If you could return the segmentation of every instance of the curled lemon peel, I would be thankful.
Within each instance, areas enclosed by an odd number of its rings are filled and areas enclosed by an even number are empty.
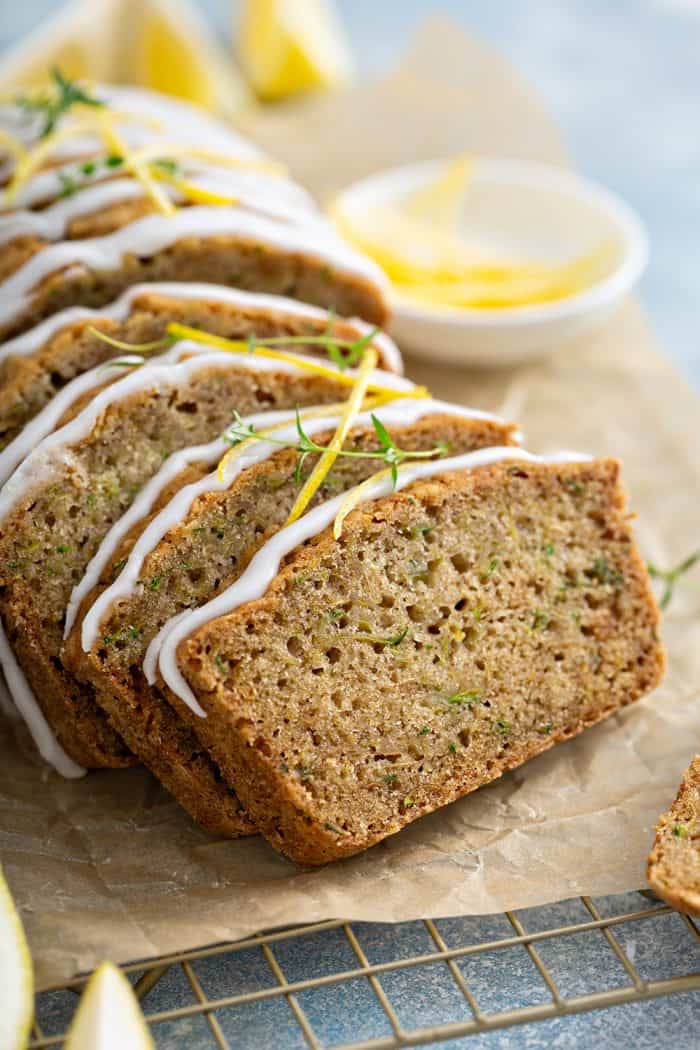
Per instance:
[[[265,358],[286,362],[306,371],[334,381],[340,385],[354,386],[355,377],[322,364],[312,358],[293,354],[280,350],[271,349],[263,344],[252,346],[243,340],[231,340],[176,322],[171,322],[167,327],[167,333],[174,339],[190,340],[209,345],[226,352],[247,355],[252,353]],[[419,386],[401,390],[370,381],[368,389],[374,394],[389,395],[392,399],[396,397],[421,399],[429,396],[426,387]]]
[[[291,420],[287,420],[273,426],[257,432],[256,436],[243,441],[228,450],[217,465],[217,478],[220,482],[224,481],[229,464],[259,440],[265,440],[266,437],[290,426]],[[345,402],[338,402],[299,412],[298,420],[304,421],[337,415],[345,406]],[[366,397],[361,407],[362,412],[371,411],[387,403],[391,399],[387,396]]]
[[[371,476],[357,486],[350,490],[342,501],[333,523],[333,535],[336,540],[341,537],[344,520],[358,504],[362,502],[367,492],[376,482],[392,475],[392,468],[387,468]]]
[[[99,113],[97,117],[97,123],[107,148],[114,153],[122,156],[124,169],[131,172],[141,183],[157,209],[166,215],[174,215],[178,210],[167,194],[162,191],[155,180],[148,164],[139,158],[137,151],[130,152],[125,142],[116,130],[114,122],[109,113]]]
[[[352,390],[343,410],[334,436],[315,466],[311,474],[304,484],[285,524],[288,525],[296,521],[301,516],[332,467],[343,445],[354,420],[359,413],[370,383],[371,374],[378,364],[377,350],[370,346],[365,352],[357,372]]]
[[[471,155],[464,153],[452,159],[435,179],[413,191],[404,203],[404,210],[407,215],[415,219],[431,222],[436,226],[445,229],[452,229],[456,228],[464,201],[474,170],[474,161]]]
[[[232,206],[240,202],[240,198],[224,195],[197,185],[186,179],[162,170],[151,168],[150,174],[155,180],[164,182],[179,191],[185,199],[195,203],[219,206]]]

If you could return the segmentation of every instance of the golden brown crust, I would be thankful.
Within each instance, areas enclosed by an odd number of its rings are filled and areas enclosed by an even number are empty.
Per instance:
[[[696,755],[685,773],[676,798],[670,809],[662,815],[656,827],[656,838],[648,860],[647,876],[650,885],[656,894],[677,910],[693,916],[700,916],[700,755]]]
[[[139,626],[139,636],[125,639],[120,649],[107,642],[84,654],[81,641],[82,620],[100,592],[112,582],[147,520],[135,527],[115,554],[99,585],[87,596],[62,653],[66,666],[94,689],[96,701],[108,712],[111,722],[130,746],[196,820],[221,834],[250,833],[251,825],[234,820],[232,795],[196,734],[199,719],[182,718],[158,689],[147,687],[140,670],[147,645],[170,616],[199,605],[235,580],[258,548],[285,521],[299,490],[293,479],[298,455],[291,450],[281,450],[266,461],[246,469],[226,492],[209,492],[199,497],[181,523],[171,529],[144,561],[141,576],[145,585],[135,591],[130,600],[122,600],[100,624],[100,636],[113,639],[120,637],[126,625]],[[430,449],[439,441],[448,441],[455,453],[513,441],[512,426],[436,413],[408,426],[387,428],[401,448]],[[339,459],[327,482],[337,488],[349,488],[376,470],[375,460]],[[357,427],[348,438],[353,446],[374,450],[378,446],[373,430]],[[198,472],[191,470],[171,484],[158,506]],[[332,434],[320,434],[315,439],[324,445]],[[315,456],[307,461],[306,470],[313,469]]]
[[[180,646],[179,664],[207,713],[199,730],[257,826],[275,847],[302,864],[318,864],[363,850],[418,817],[461,796],[602,719],[654,687],[663,672],[663,653],[656,635],[658,616],[644,565],[632,542],[614,460],[560,466],[500,465],[474,472],[437,477],[353,512],[338,543],[327,530],[292,556],[263,597],[208,625]],[[390,635],[405,621],[410,650],[372,642],[382,633]],[[428,580],[399,579],[407,562],[426,556]],[[429,520],[431,541],[406,538],[406,529]],[[332,626],[318,626],[327,606],[346,610]],[[215,670],[222,664],[230,670],[225,678]]]
[[[60,330],[34,353],[12,356],[0,360],[0,449],[10,442],[61,388],[76,376],[114,357],[118,352],[90,332],[90,328],[96,328],[121,341],[138,344],[147,343],[163,338],[169,323],[177,322],[197,327],[212,334],[234,339],[246,339],[253,333],[259,338],[284,336],[319,335],[328,330],[328,321],[297,317],[282,310],[261,311],[214,301],[179,299],[174,295],[144,292],[135,299],[129,316],[122,322],[98,318],[73,323]],[[355,340],[359,330],[346,320],[336,319],[331,326],[336,338]],[[311,344],[294,344],[286,348],[297,352],[325,356],[325,350]],[[382,359],[380,366],[391,370],[391,362]]]

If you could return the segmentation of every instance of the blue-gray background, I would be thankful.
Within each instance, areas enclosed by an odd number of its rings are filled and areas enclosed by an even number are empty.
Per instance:
[[[698,301],[700,276],[700,0],[440,0],[338,0],[362,73],[380,71],[396,59],[422,17],[438,11],[448,14],[501,50],[530,82],[558,120],[578,168],[620,192],[641,214],[651,233],[652,259],[641,290],[664,346],[695,384],[700,384]],[[689,994],[442,1044],[473,1050],[559,1047],[568,1050],[649,1050],[673,1046],[675,1050],[700,1048],[700,1005],[697,994]],[[353,982],[300,996],[324,1045],[387,1034],[379,1011],[365,984]],[[617,928],[623,944],[648,979],[700,969],[700,948],[677,915],[659,916],[653,921]],[[567,995],[627,983],[598,933],[588,941],[551,941],[543,954]],[[383,984],[408,1027],[464,1017],[463,1002],[452,1003],[454,988],[443,967],[431,967]],[[466,976],[485,1009],[495,1011],[542,1000],[522,955],[475,956]],[[232,1046],[243,1047],[301,1046],[300,1034],[289,1014],[261,1003],[255,1012],[219,1012],[220,1022]],[[289,981],[353,966],[345,941],[333,935],[294,942],[282,961]],[[395,928],[356,927],[372,962],[431,949],[418,923]],[[223,959],[197,965],[197,973],[209,995],[226,995],[256,985],[261,958]],[[58,7],[57,0],[0,0],[0,47],[6,46]],[[158,1046],[198,1050],[215,1045],[202,1018],[155,1028]],[[503,919],[445,921],[439,925],[448,943],[468,943],[508,933]],[[587,919],[579,901],[520,914],[527,929],[540,929]],[[174,971],[148,998],[148,1012],[191,1001],[191,994]],[[48,1031],[60,1031],[73,1004],[58,993],[42,998],[41,1014]],[[225,0],[201,0],[222,36],[230,33],[230,4]],[[607,916],[647,905],[643,898],[633,894],[597,903]]]

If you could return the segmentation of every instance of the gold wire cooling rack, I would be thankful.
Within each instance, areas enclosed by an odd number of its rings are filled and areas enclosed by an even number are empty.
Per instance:
[[[676,913],[644,891],[624,897],[623,913],[601,914],[609,897],[598,903],[586,896],[546,909],[532,909],[545,917],[543,928],[525,930],[522,918],[528,914],[508,912],[486,919],[486,939],[471,936],[463,924],[456,942],[452,924],[471,920],[424,920],[399,927],[381,926],[382,940],[368,946],[365,935],[373,925],[330,921],[257,934],[244,940],[156,958],[122,967],[134,986],[158,1046],[227,1048],[242,1045],[225,1020],[237,1008],[237,1032],[251,1022],[250,1009],[267,1011],[271,1025],[244,1045],[321,1047],[330,1045],[345,1050],[386,1050],[472,1036],[519,1025],[700,990],[700,929],[695,921]],[[39,989],[31,1048],[60,1046],[86,976]],[[393,1001],[397,979],[415,978],[423,989],[433,989],[436,971],[459,1001],[448,1008],[446,992],[429,994],[452,1019],[426,1025],[403,1017]],[[492,1007],[503,1002],[493,961],[514,950],[528,955],[527,964],[541,987],[540,1001],[505,1010]],[[595,962],[600,989],[576,995],[576,984],[564,989],[553,973],[552,952],[561,948],[578,974],[594,958],[584,938],[592,938],[616,965],[621,979],[613,980],[603,964]],[[345,995],[342,1008],[355,1017],[353,1034],[362,1036],[356,1041],[330,1039],[319,1031],[319,1022],[330,1010],[307,1004],[312,992],[327,994],[331,988]],[[337,962],[340,940],[353,966],[287,977],[287,961],[296,953],[320,955],[329,936],[334,939],[330,961]],[[674,922],[670,973],[643,974],[637,947],[646,939],[651,959],[659,954],[659,921]],[[423,938],[418,950],[405,956],[395,938],[388,946],[396,950],[388,957],[376,956],[376,944],[386,944],[387,931],[408,928],[411,933],[409,948]],[[256,968],[253,951],[266,968],[270,983],[250,984],[250,971]],[[170,983],[170,997],[184,1004],[158,1009],[159,991]],[[487,984],[475,993],[471,973],[486,973]],[[360,1020],[373,1010],[377,1013],[370,1036]],[[478,1001],[489,987],[495,994],[490,1004]],[[485,933],[483,920],[473,919],[471,929]],[[510,964],[508,972],[522,982],[522,972]],[[548,919],[565,916],[563,925],[549,925]],[[219,973],[213,985],[209,976]]]

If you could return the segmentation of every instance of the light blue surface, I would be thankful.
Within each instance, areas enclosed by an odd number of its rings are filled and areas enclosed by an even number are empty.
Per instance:
[[[700,384],[698,297],[700,290],[700,0],[531,0],[527,3],[512,0],[441,0],[439,8],[491,42],[513,62],[540,94],[562,126],[579,169],[621,193],[641,214],[651,233],[652,260],[641,290],[663,343],[690,379]],[[662,1047],[693,1050],[700,1046],[700,995],[692,993],[441,1043],[471,1050],[534,1050],[554,1046],[563,1050],[655,1050]],[[339,0],[363,71],[377,71],[394,61],[420,19],[439,7],[425,0]],[[323,1045],[388,1035],[391,1029],[367,981],[361,980],[302,993],[298,998]],[[457,965],[485,1013],[544,1002],[549,994],[523,946],[463,958]],[[468,1018],[467,1005],[444,963],[384,974],[381,985],[407,1029]],[[537,949],[566,997],[629,984],[629,978],[600,931],[542,942]],[[646,980],[699,970],[700,947],[677,914],[665,914],[615,928],[621,943]],[[217,1016],[226,1037],[236,1048],[299,1047],[306,1045],[284,998],[220,1011]],[[275,954],[289,982],[357,966],[345,935],[335,930],[276,946]],[[276,983],[259,948],[196,963],[194,968],[207,996],[231,995]],[[435,949],[422,923],[411,923],[398,926],[354,925],[360,944],[372,964]],[[436,924],[448,947],[513,935],[505,916],[481,919],[447,919]],[[155,1027],[158,1047],[199,1050],[215,1045],[205,1019],[198,1017]],[[20,5],[0,0],[0,44],[7,43],[56,7],[56,0],[28,0]],[[580,900],[523,912],[519,917],[528,932],[590,919]],[[182,971],[173,968],[146,999],[151,1013],[194,1000]],[[62,1030],[74,1006],[74,996],[64,992],[42,996],[40,1015],[47,1035]],[[639,894],[630,894],[596,902],[604,916],[636,910],[649,904]],[[203,4],[224,33],[228,31],[228,5],[222,0],[208,0]]]

